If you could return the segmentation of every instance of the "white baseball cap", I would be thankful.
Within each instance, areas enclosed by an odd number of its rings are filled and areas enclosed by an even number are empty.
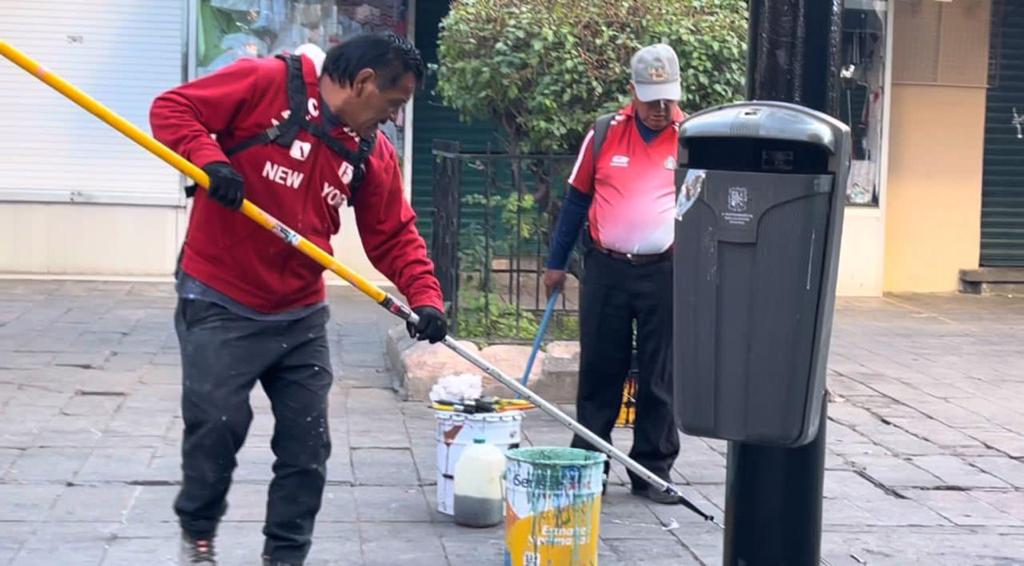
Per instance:
[[[658,100],[680,100],[682,95],[679,65],[678,58],[675,52],[668,44],[654,44],[641,49],[634,54],[631,60],[631,77],[638,99],[643,102]]]

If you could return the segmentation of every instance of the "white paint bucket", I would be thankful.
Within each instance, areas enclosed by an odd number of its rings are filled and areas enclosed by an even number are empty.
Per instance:
[[[521,424],[523,416],[519,411],[496,413],[468,414],[447,411],[436,411],[437,491],[438,511],[450,515],[454,514],[454,476],[457,463],[465,447],[473,444],[474,438],[483,438],[487,444],[491,444],[505,452],[512,448],[517,448],[521,440]]]

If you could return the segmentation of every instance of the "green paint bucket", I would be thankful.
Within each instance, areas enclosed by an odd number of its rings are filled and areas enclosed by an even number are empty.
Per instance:
[[[506,455],[505,488],[506,566],[596,566],[598,562],[598,541],[603,469],[606,455],[595,452],[573,448],[551,447],[511,449]]]

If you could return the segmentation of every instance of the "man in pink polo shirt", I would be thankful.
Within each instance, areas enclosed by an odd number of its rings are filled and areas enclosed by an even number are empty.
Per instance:
[[[685,116],[678,107],[681,91],[678,58],[671,46],[657,43],[639,50],[631,60],[633,102],[612,116],[601,118],[585,138],[569,180],[570,185],[551,246],[544,281],[549,294],[565,285],[567,260],[585,219],[585,274],[582,281],[580,311],[581,354],[577,406],[578,422],[609,442],[635,345],[639,371],[634,442],[629,456],[667,481],[679,448],[672,404],[672,248],[674,237],[673,212],[675,203],[674,172],[676,165],[678,128]],[[652,488],[630,472],[633,493],[660,503],[677,503],[675,497]],[[594,449],[577,435],[571,444],[575,447]]]

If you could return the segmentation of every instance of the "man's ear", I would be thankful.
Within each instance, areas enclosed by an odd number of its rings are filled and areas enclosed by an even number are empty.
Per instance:
[[[364,93],[366,88],[374,84],[377,79],[377,75],[375,71],[367,68],[359,71],[353,81],[352,87],[355,94],[360,96]]]

